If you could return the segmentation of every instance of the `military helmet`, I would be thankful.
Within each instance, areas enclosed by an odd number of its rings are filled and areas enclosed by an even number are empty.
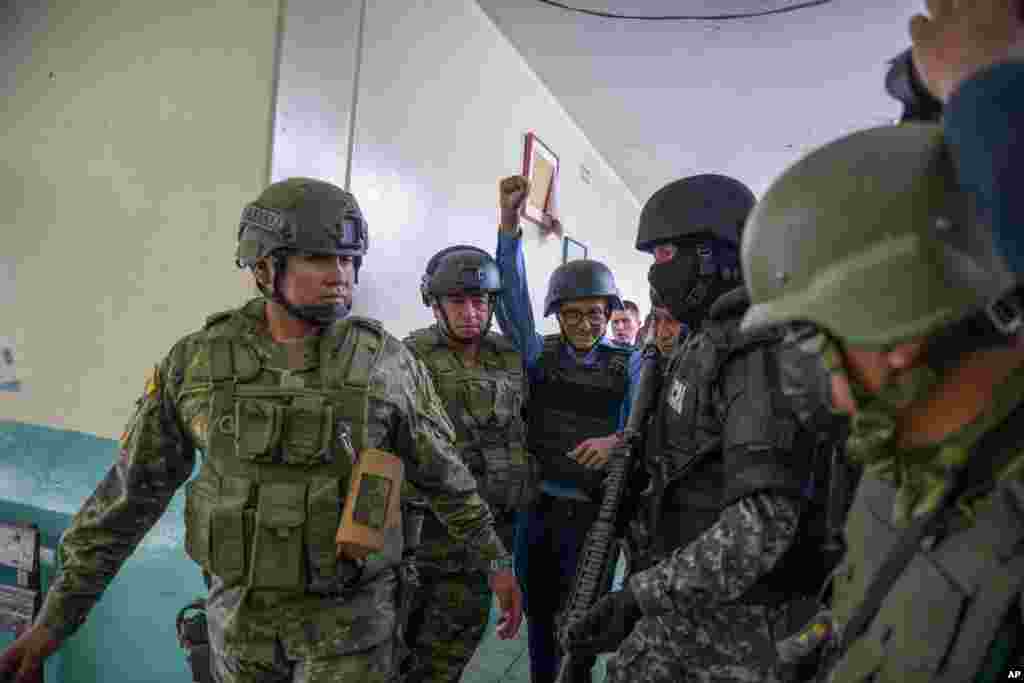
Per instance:
[[[368,249],[368,227],[354,196],[348,192],[332,184],[314,179],[297,177],[274,183],[267,187],[256,200],[244,207],[238,231],[237,264],[241,267],[251,267],[262,258],[281,248],[309,253],[356,257],[357,270]]]
[[[623,308],[622,300],[611,271],[602,262],[586,259],[580,259],[567,262],[555,269],[550,278],[544,304],[544,315],[548,316],[557,311],[558,306],[563,302],[577,299],[603,297],[608,298],[610,309],[615,310]]]
[[[501,290],[501,281],[499,269],[493,258],[485,251],[477,247],[466,245],[456,245],[442,250],[433,256],[428,262],[425,273],[422,278],[420,290],[424,304],[429,307],[434,297],[469,292],[484,292],[493,293]]]
[[[672,243],[693,235],[709,234],[738,246],[740,239],[740,231],[756,201],[753,193],[741,182],[728,176],[717,174],[701,174],[673,181],[660,189],[649,198],[641,211],[636,246],[638,250],[650,252],[659,244]]]
[[[1012,277],[991,246],[991,233],[976,224],[966,194],[960,189],[940,126],[923,122],[873,128],[848,135],[805,156],[776,179],[749,218],[742,244],[742,264],[752,303],[743,321],[744,328],[803,319],[822,326],[848,344],[871,347],[887,346],[927,335],[978,310],[1012,285]]]

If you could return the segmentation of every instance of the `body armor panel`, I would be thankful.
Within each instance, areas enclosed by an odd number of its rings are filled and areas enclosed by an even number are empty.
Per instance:
[[[733,305],[734,294],[726,294],[727,307],[719,306],[720,315],[706,322],[698,332],[687,338],[670,359],[652,436],[648,442],[647,463],[655,483],[652,516],[654,558],[669,556],[673,550],[689,545],[717,521],[723,508],[746,496],[766,490],[799,498],[807,476],[804,457],[809,454],[795,442],[794,417],[775,401],[778,387],[767,384],[776,380],[772,345],[777,339],[774,333],[748,334],[738,330],[744,306]],[[780,582],[773,571],[752,588],[743,599],[749,602],[772,602],[776,598],[772,589]],[[757,414],[746,415],[729,414],[733,398],[746,394],[757,407]]]
[[[598,362],[593,366],[585,367],[578,364],[564,368],[560,362],[561,335],[545,336],[539,363],[542,379],[532,385],[527,406],[528,449],[538,461],[542,479],[571,484],[591,492],[598,490],[603,474],[600,470],[587,469],[565,455],[586,438],[605,436],[617,432],[620,409],[627,390],[629,350],[597,346]]]
[[[186,553],[205,570],[223,579],[224,585],[330,595],[340,591],[335,541],[350,472],[367,439],[369,377],[383,346],[383,332],[377,321],[353,317],[334,323],[315,340],[316,357],[306,357],[307,372],[300,377],[290,371],[271,366],[269,358],[241,334],[240,312],[229,312],[208,318],[202,347],[184,374],[177,407],[194,442],[205,454],[198,476],[186,486]]]
[[[868,629],[853,643],[834,668],[830,680],[835,683],[924,681],[949,683],[974,680],[988,656],[990,645],[1003,625],[1020,632],[1019,596],[1024,580],[1024,514],[1024,488],[1017,480],[1000,483],[972,523],[956,514],[944,533],[923,539],[921,547],[889,589]],[[840,629],[864,598],[875,575],[905,532],[890,521],[897,489],[873,476],[865,476],[852,506],[847,524],[848,553],[836,574],[833,611]]]
[[[490,332],[482,340],[478,367],[468,367],[448,345],[435,326],[412,333],[404,342],[428,368],[435,386],[456,429],[456,444],[460,455],[476,479],[482,496],[497,515],[518,505],[528,480],[528,458],[525,447],[525,429],[522,418],[523,388],[523,373],[521,356],[505,337]]]

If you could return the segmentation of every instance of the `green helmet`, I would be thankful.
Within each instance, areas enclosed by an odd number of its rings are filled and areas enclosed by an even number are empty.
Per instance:
[[[421,297],[426,306],[431,306],[434,299],[439,296],[471,292],[480,292],[493,293],[501,290],[501,277],[497,264],[487,252],[477,247],[466,245],[457,245],[441,250],[430,259],[421,280]]]
[[[992,302],[1014,281],[991,246],[991,234],[976,224],[966,194],[959,188],[940,125],[914,123],[874,128],[849,135],[816,150],[793,165],[774,182],[750,216],[742,239],[742,264],[752,303],[743,320],[744,329],[802,319],[820,325],[848,344],[864,346],[886,346],[929,335]]]
[[[363,256],[368,250],[368,227],[354,196],[334,185],[320,180],[297,177],[275,183],[266,188],[258,199],[244,207],[238,232],[237,264],[241,267],[251,267],[262,258],[280,249],[286,249],[316,254],[329,254],[355,257],[357,273]]]
[[[271,256],[276,263],[274,280],[270,286],[269,297],[283,306],[293,316],[321,326],[326,326],[349,314],[348,305],[344,303],[294,304],[286,299],[278,283],[284,272],[287,253],[294,252],[353,257],[356,283],[363,258],[368,249],[368,227],[354,196],[332,184],[315,179],[296,177],[272,184],[263,191],[258,199],[244,207],[238,231],[237,266],[253,268],[261,258]]]

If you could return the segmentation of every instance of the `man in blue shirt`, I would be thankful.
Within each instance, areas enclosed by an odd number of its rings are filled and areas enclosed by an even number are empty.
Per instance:
[[[558,315],[560,334],[541,337],[536,330],[525,272],[519,218],[528,190],[527,178],[517,175],[500,181],[501,219],[496,257],[504,286],[497,303],[496,314],[501,328],[523,357],[528,383],[526,407],[527,447],[537,464],[540,495],[519,518],[515,547],[516,572],[526,596],[532,683],[550,683],[557,674],[561,655],[556,640],[556,618],[572,588],[580,547],[599,510],[601,473],[613,449],[620,443],[618,434],[628,417],[630,388],[629,350],[618,348],[604,336],[610,311],[623,308],[611,271],[598,261],[578,260],[561,265],[551,276],[545,301],[545,315]],[[573,680],[587,681],[595,659],[580,658]]]

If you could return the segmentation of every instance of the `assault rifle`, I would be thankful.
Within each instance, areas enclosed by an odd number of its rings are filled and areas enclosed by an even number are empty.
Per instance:
[[[609,565],[616,536],[617,518],[629,487],[629,479],[643,453],[639,452],[643,433],[651,407],[660,393],[661,375],[659,368],[660,354],[654,342],[655,337],[653,329],[648,332],[643,349],[639,380],[632,400],[630,414],[619,446],[613,451],[605,468],[602,499],[597,518],[589,530],[581,550],[572,592],[561,616],[561,642],[568,643],[569,628],[584,616],[610,584],[605,573],[612,570]],[[571,683],[573,653],[567,648],[562,657],[556,683]]]

